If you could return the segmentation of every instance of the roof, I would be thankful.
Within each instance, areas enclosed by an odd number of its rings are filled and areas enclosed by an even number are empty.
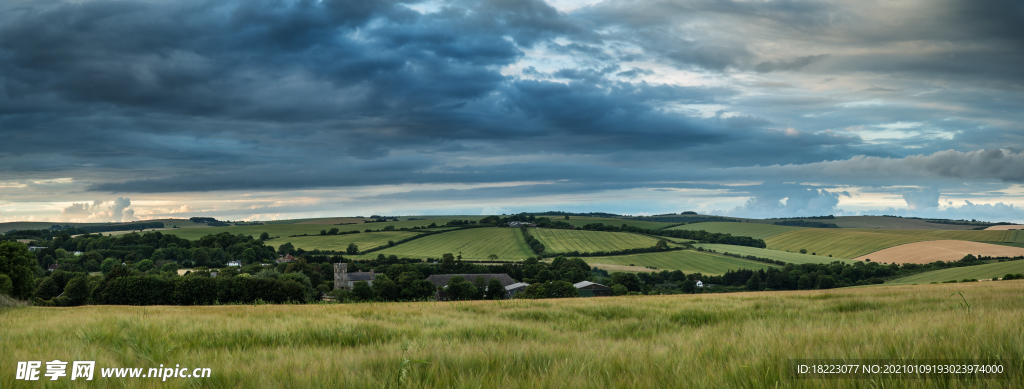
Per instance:
[[[55,270],[60,266],[57,264],[52,264],[48,266],[47,270]]]
[[[524,288],[530,285],[531,284],[520,282],[519,283],[515,283],[504,287],[507,290],[511,290],[520,288]]]
[[[489,283],[490,279],[497,279],[503,287],[514,284],[516,282],[511,277],[503,273],[498,274],[437,274],[427,277],[427,281],[431,282],[437,287],[442,287],[448,284],[451,278],[455,276],[460,276],[472,283],[476,278],[480,277],[484,278],[485,283]]]
[[[373,281],[376,275],[375,273],[367,272],[350,272],[352,273],[347,273],[348,281],[352,282],[363,281]]]
[[[609,287],[604,285],[588,281],[582,281],[572,285],[578,289],[610,289]]]

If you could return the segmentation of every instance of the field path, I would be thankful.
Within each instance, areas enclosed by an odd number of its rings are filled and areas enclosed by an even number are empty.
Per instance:
[[[1024,255],[1024,248],[976,242],[955,240],[935,240],[929,241],[905,244],[889,248],[855,258],[855,260],[862,261],[869,259],[874,262],[889,263],[909,263],[922,264],[934,262],[939,260],[948,262],[960,260],[968,254],[997,257],[1006,256],[1010,257]]]

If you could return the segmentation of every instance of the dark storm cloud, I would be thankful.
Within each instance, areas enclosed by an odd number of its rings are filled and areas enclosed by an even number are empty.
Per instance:
[[[412,184],[496,184],[508,182],[559,182],[550,184],[407,194],[376,198],[537,196],[641,188],[682,188],[664,181],[709,180],[753,180],[879,183],[900,180],[983,180],[1021,182],[1019,152],[996,155],[990,150],[1024,146],[1020,133],[1024,29],[1020,2],[942,1],[927,4],[795,1],[608,1],[563,14],[540,0],[455,1],[425,4],[399,1],[309,0],[208,1],[188,0],[172,2],[130,1],[32,2],[0,5],[0,135],[0,172],[7,177],[73,177],[93,192],[148,193],[232,190],[270,190]],[[755,198],[749,207],[775,212],[827,209],[840,196],[818,187],[782,187],[727,191]],[[888,140],[883,130],[901,122],[921,123]],[[693,72],[675,76],[664,68]]]

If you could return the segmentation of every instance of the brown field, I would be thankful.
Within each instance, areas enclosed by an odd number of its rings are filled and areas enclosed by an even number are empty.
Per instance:
[[[361,224],[364,220],[368,220],[368,219],[348,217],[341,217],[337,218],[316,219],[295,224],[304,224],[327,225],[335,225],[343,223]]]
[[[855,258],[855,260],[862,261],[870,258],[872,262],[891,263],[912,263],[921,264],[934,262],[939,260],[948,262],[960,260],[968,254],[998,257],[999,256],[1015,256],[1024,255],[1024,248],[958,240],[934,240],[900,245]]]
[[[985,229],[986,230],[1019,230],[1024,229],[1024,225],[994,225],[996,226],[991,226]]]

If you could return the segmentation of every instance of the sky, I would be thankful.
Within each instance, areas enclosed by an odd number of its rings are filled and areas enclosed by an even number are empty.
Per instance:
[[[647,215],[688,211],[743,217],[783,217],[825,215],[889,215],[1024,222],[1024,2],[975,0],[820,1],[732,0],[625,1],[549,0],[397,1],[331,0],[135,0],[113,1],[6,0],[0,8],[0,221],[104,222],[204,216],[230,220],[263,220],[339,216],[514,213],[552,210]]]

